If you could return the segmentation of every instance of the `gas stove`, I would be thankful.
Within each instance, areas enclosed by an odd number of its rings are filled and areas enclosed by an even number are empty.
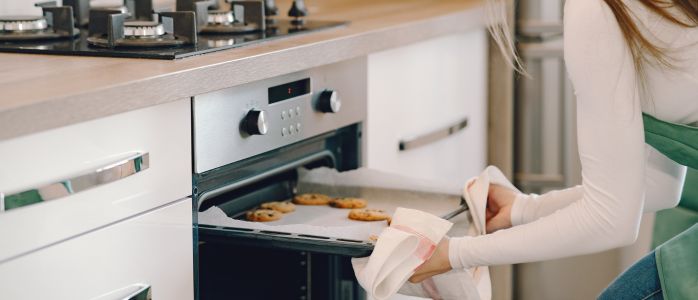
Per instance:
[[[295,0],[289,12],[289,19],[276,18],[277,9],[273,0],[227,0],[223,6],[216,1],[177,0],[176,11],[154,11],[151,0],[124,0],[123,5],[114,7],[89,7],[89,0],[63,0],[64,6],[57,6],[54,1],[38,3],[43,12],[43,16],[0,16],[0,52],[136,58],[176,59],[248,45],[263,41],[346,25],[346,22],[305,20],[307,13],[302,0]]]

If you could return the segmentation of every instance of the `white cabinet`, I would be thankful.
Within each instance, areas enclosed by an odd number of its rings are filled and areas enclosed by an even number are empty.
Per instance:
[[[425,178],[454,182],[464,182],[468,177],[478,174],[486,165],[487,91],[487,38],[485,28],[464,33],[436,38],[415,44],[368,55],[368,114],[366,127],[365,164],[371,168]],[[400,141],[406,141],[419,136],[428,136],[432,133],[447,135],[443,130],[458,123],[467,118],[469,124],[462,130],[452,130],[453,134],[427,143],[419,147],[400,151],[399,147]]]
[[[0,235],[2,242],[0,249],[0,263],[42,247],[59,242],[124,219],[191,195],[191,128],[190,99],[183,99],[178,101],[51,130],[0,142],[0,192],[7,196],[55,183],[54,187],[69,189],[63,180],[110,167],[113,163],[135,155],[148,153],[148,168],[130,176],[77,193],[52,200],[0,212]],[[5,204],[9,207],[11,197],[5,197]]]
[[[45,248],[40,249],[4,263],[0,263],[0,298],[17,300],[26,299],[79,299],[122,300],[140,286],[151,286],[152,299],[161,300],[193,299],[193,263],[191,198],[187,198],[157,209],[152,210],[120,222],[85,234],[67,241]]]

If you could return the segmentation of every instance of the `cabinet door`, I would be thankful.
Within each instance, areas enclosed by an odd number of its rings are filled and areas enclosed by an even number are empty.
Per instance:
[[[113,223],[184,197],[191,195],[191,129],[190,99],[178,101],[51,130],[0,142],[0,202],[4,203],[5,211],[0,211],[0,236],[3,241],[0,251],[0,263],[29,251],[64,240],[105,225]],[[134,164],[119,165],[125,161],[132,161]],[[100,174],[92,179],[88,174]],[[54,200],[43,201],[52,198],[46,195],[56,196]],[[70,181],[76,178],[88,179]],[[123,165],[124,169],[114,169]]]
[[[193,263],[191,199],[187,198],[161,208],[155,209],[118,223],[85,234],[49,247],[40,249],[12,260],[0,264],[0,298],[17,300],[24,299],[80,299],[121,300],[143,287],[151,287],[152,299],[192,299],[194,294],[193,287]]]
[[[464,182],[468,177],[478,174],[486,164],[486,90],[487,42],[484,28],[469,32],[437,38],[412,45],[372,54],[368,57],[368,111],[366,137],[366,165],[371,168],[430,179]],[[400,150],[400,144],[417,140],[422,137],[430,137],[413,147]],[[462,124],[467,118],[467,127],[463,128]]]

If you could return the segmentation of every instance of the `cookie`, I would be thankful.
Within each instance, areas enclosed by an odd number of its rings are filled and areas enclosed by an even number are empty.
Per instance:
[[[330,199],[329,205],[336,208],[352,209],[361,208],[365,208],[367,204],[367,201],[363,199],[357,198],[352,198],[346,197],[348,198],[335,198],[331,200]]]
[[[390,219],[390,215],[389,215],[382,210],[374,209],[353,209],[349,212],[348,217],[349,219],[361,221],[382,221]]]
[[[275,221],[281,219],[283,215],[281,212],[275,210],[267,209],[258,209],[247,212],[246,216],[248,221],[260,222],[264,222]]]
[[[283,213],[289,213],[295,211],[295,206],[293,203],[289,202],[273,201],[275,202],[268,202],[261,204],[260,208],[264,209],[268,209],[277,211]]]
[[[330,199],[327,195],[319,194],[302,194],[294,197],[293,202],[293,203],[301,205],[326,205],[329,203]]]

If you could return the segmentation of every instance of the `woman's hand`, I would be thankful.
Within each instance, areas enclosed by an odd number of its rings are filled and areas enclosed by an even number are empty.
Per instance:
[[[418,283],[430,277],[450,271],[451,269],[448,252],[449,246],[449,241],[448,237],[444,237],[439,243],[433,255],[426,261],[416,269],[414,275],[408,279],[413,283]]]
[[[512,227],[511,218],[511,210],[516,196],[516,192],[500,185],[492,184],[489,188],[486,213],[486,233],[492,233],[498,230]]]

